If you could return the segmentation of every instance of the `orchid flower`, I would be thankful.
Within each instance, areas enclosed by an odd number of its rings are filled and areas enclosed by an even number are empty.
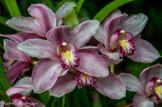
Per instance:
[[[25,77],[21,79],[13,86],[14,87],[9,88],[6,92],[7,95],[11,97],[10,98],[15,105],[17,107],[45,107],[41,102],[33,98],[28,97],[28,94],[29,96],[32,90],[31,82],[31,78],[29,77]],[[3,106],[1,107],[5,107],[4,106],[6,107],[6,106],[9,107],[8,105],[5,105]]]
[[[57,10],[56,14],[49,8],[46,5],[42,4],[32,4],[28,9],[29,14],[33,17],[22,17],[24,16],[19,17],[15,17],[11,19],[10,19],[5,23],[9,26],[14,29],[25,32],[25,33],[12,34],[6,35],[0,35],[1,36],[9,38],[15,41],[18,41],[19,43],[25,40],[30,39],[37,38],[46,39],[46,33],[51,29],[61,25],[62,23],[63,25],[63,20],[64,16],[68,14],[76,5],[73,3],[71,3],[67,2]]]
[[[109,63],[107,64],[112,64],[110,65],[116,64],[122,61],[122,57],[126,56],[131,59],[138,62],[143,62],[147,63],[155,61],[156,59],[160,57],[160,56],[157,50],[148,42],[140,38],[139,34],[143,29],[148,19],[149,18],[145,15],[141,13],[136,15],[133,15],[127,18],[127,14],[122,14],[118,9],[108,16],[100,27],[98,31],[94,36],[97,40],[101,42],[98,46],[99,49],[103,55],[104,59],[108,60],[109,61],[111,60],[112,63],[107,62]],[[103,43],[105,46],[105,47],[102,45]]]
[[[145,69],[144,69],[140,75],[139,80],[134,76],[131,74],[125,73],[121,73],[119,76],[123,81],[127,89],[127,90],[137,92],[133,100],[133,107],[154,107],[154,101],[157,104],[161,102],[162,102],[162,66],[161,64],[157,64],[157,65],[152,66]]]
[[[88,85],[93,87],[102,94],[111,98],[115,99],[119,99],[125,96],[126,89],[125,88],[124,84],[120,79],[119,77],[114,74],[110,72],[109,76],[103,77],[104,78],[100,77],[91,76],[82,72],[78,71],[76,72],[69,72],[65,75],[64,76],[60,76],[56,82],[56,83],[50,90],[50,94],[56,97],[60,97],[70,92],[75,89],[75,88],[77,84],[79,88],[81,88]]]
[[[108,76],[108,69],[106,64],[101,56],[95,51],[94,51],[93,47],[80,47],[84,44],[89,40],[96,31],[98,29],[99,23],[99,22],[95,20],[90,20],[92,21],[86,21],[75,27],[72,32],[69,26],[62,26],[54,28],[47,32],[47,40],[37,39],[29,39],[24,42],[23,42],[18,45],[18,49],[23,52],[30,56],[40,58],[44,58],[38,62],[34,67],[32,75],[32,85],[35,92],[40,93],[49,89],[53,87],[59,75],[65,75],[69,69],[74,68],[86,74],[97,77],[104,77]]]
[[[11,40],[4,40],[4,45],[5,53],[3,55],[4,60],[5,58],[5,62],[3,64],[7,70],[7,74],[6,74],[8,79],[10,82],[10,84],[13,84],[17,78],[23,75],[25,71],[29,69],[31,65],[32,61],[32,59],[28,56],[22,52],[20,52],[17,48],[17,46],[18,44]]]

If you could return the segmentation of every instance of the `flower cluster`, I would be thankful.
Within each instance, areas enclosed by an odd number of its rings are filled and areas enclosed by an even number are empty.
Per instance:
[[[6,92],[17,107],[19,102],[27,103],[36,102],[41,105],[39,107],[43,106],[39,101],[26,97],[33,91],[36,93],[41,93],[49,90],[51,96],[60,97],[74,90],[77,85],[79,89],[85,86],[90,86],[94,88],[100,93],[113,99],[120,99],[126,96],[126,89],[137,93],[133,101],[133,107],[152,107],[154,102],[159,104],[162,100],[162,65],[159,64],[145,69],[141,74],[140,81],[135,77],[133,75],[124,73],[117,75],[115,73],[109,72],[108,67],[109,66],[117,64],[121,62],[125,56],[137,62],[149,63],[155,61],[160,56],[157,50],[148,42],[142,39],[140,33],[143,29],[149,17],[141,13],[136,15],[128,16],[126,13],[122,14],[120,10],[117,10],[111,13],[101,24],[96,20],[88,20],[81,23],[73,29],[69,26],[64,24],[64,18],[76,5],[72,3],[66,3],[59,8],[55,14],[46,6],[42,4],[33,4],[28,8],[28,12],[33,17],[16,17],[11,19],[6,22],[7,25],[14,29],[21,31],[21,33],[6,35],[0,35],[9,39],[4,39],[4,45],[5,53],[2,55],[5,61],[3,64],[7,70],[7,77],[11,85],[14,84],[16,80],[24,75],[26,71],[32,70],[31,77],[26,77],[20,80]],[[100,42],[97,46],[84,45],[93,37]]]

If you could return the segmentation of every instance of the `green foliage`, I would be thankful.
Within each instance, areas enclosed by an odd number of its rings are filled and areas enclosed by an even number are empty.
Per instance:
[[[21,14],[17,4],[16,0],[5,0],[5,2],[10,13],[11,17],[21,16]]]
[[[105,19],[103,18],[105,18],[114,10],[120,7],[120,6],[124,6],[123,5],[133,1],[134,0],[116,0],[112,1],[111,3],[109,3],[104,7],[95,15],[93,19],[98,20],[101,22]]]
[[[79,23],[75,10],[72,10],[71,12],[67,14],[64,18],[64,22],[65,24],[70,26],[72,29],[79,24]]]
[[[82,6],[84,2],[84,0],[79,0],[79,2],[77,4],[76,11],[77,16],[78,15]]]

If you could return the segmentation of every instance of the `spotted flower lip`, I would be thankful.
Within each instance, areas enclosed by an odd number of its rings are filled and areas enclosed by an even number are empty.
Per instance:
[[[70,68],[74,68],[80,71],[84,72],[89,75],[99,77],[103,77],[108,76],[109,72],[108,71],[107,66],[103,58],[92,48],[91,47],[81,48],[80,47],[88,41],[96,31],[98,29],[99,23],[98,21],[94,20],[90,20],[82,23],[76,27],[71,31],[70,27],[68,26],[62,26],[54,28],[47,32],[47,40],[37,39],[29,39],[23,42],[18,45],[18,49],[23,52],[30,56],[40,58],[44,58],[38,62],[35,66],[33,70],[32,77],[32,85],[35,92],[40,93],[53,87],[58,77],[58,76],[62,76],[65,75]],[[43,79],[46,78],[50,78],[46,80]]]
[[[113,63],[110,65],[116,64],[122,61],[121,58],[125,56],[135,61],[140,62],[149,63],[155,61],[158,57],[159,59],[160,55],[158,52],[151,44],[144,40],[139,37],[140,32],[144,29],[144,25],[145,26],[148,19],[149,18],[145,15],[141,13],[136,15],[133,15],[129,17],[128,18],[126,13],[122,14],[120,10],[115,10],[117,11],[112,12],[105,20],[100,27],[94,37],[100,42],[102,43],[98,44],[98,47],[101,52],[105,57],[107,60],[112,60]],[[104,43],[104,47],[103,45]]]
[[[90,76],[90,75],[84,73],[77,70],[76,72],[71,72],[69,71],[66,75],[62,76],[59,77],[56,83],[50,90],[50,94],[56,97],[60,97],[74,90],[77,84],[79,88],[82,88],[84,86],[91,86],[97,90],[99,92],[104,95],[109,97],[113,99],[119,99],[125,96],[126,90],[126,89],[123,82],[122,82],[118,76],[110,72],[109,76],[103,77]]]
[[[125,85],[127,89],[127,90],[137,92],[133,100],[133,107],[154,107],[154,103],[160,103],[162,100],[162,65],[160,64],[156,64],[158,65],[154,65],[143,70],[141,74],[140,73],[139,81],[136,77],[131,74],[126,73],[122,73],[118,76],[121,78]]]
[[[27,71],[31,66],[32,61],[31,57],[28,56],[22,52],[21,52],[17,49],[17,45],[19,45],[15,42],[14,41],[5,39],[4,41],[4,45],[5,53],[3,55],[4,60],[5,58],[5,62],[3,64],[4,66],[7,70],[7,74],[6,74],[8,79],[11,85],[12,84],[13,84],[17,78],[22,76],[26,70]]]
[[[28,9],[29,14],[33,17],[22,17],[24,16],[19,17],[15,17],[11,19],[9,19],[6,23],[8,26],[16,30],[23,31],[23,33],[21,33],[5,35],[0,34],[0,36],[9,38],[19,43],[23,42],[24,40],[36,38],[42,39],[46,39],[46,34],[50,29],[54,28],[63,24],[63,17],[69,13],[76,5],[73,3],[67,2],[61,6],[57,11],[56,14],[49,8],[46,5],[42,4],[32,4]]]

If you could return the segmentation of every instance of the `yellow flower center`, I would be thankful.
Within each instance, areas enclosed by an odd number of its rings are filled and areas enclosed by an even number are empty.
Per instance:
[[[161,86],[158,86],[154,87],[154,89],[157,95],[161,98],[162,98],[162,87]]]
[[[64,57],[65,61],[68,61],[72,60],[72,59],[71,55],[69,51],[64,51],[66,52],[62,52],[62,53]]]
[[[125,41],[127,40],[118,40],[118,41],[123,49],[124,49],[125,52],[129,52],[130,48],[130,45]]]

